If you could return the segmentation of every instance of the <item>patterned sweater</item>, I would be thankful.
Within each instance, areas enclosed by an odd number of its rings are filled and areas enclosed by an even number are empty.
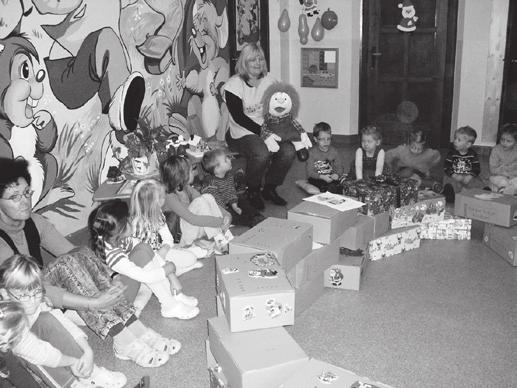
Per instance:
[[[444,164],[444,171],[446,175],[451,176],[454,174],[462,174],[466,175],[479,176],[481,170],[479,158],[476,152],[471,148],[469,148],[466,154],[463,155],[454,149],[450,151],[446,157]]]

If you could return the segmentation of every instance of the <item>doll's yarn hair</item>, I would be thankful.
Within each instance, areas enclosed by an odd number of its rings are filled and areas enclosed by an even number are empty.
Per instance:
[[[28,290],[41,289],[43,288],[43,284],[41,275],[41,271],[35,259],[27,255],[15,254],[3,262],[0,266],[0,287],[4,289]]]
[[[188,185],[190,177],[191,164],[186,156],[180,154],[171,156],[161,163],[160,168],[160,172],[161,180],[165,186],[166,192],[169,193],[173,193],[177,191],[182,191],[184,187]]]
[[[119,236],[123,234],[128,226],[129,210],[127,203],[121,200],[111,200],[103,203],[93,210],[90,214],[88,220],[88,227],[90,235],[90,244],[93,251],[105,261],[105,244],[108,243],[114,246],[119,244],[120,240]]]
[[[284,93],[288,94],[291,99],[292,107],[290,113],[293,118],[296,118],[298,114],[300,104],[299,95],[296,89],[290,84],[281,81],[277,81],[272,84],[265,90],[262,98],[263,108],[263,112],[268,113],[269,109],[271,98],[275,93]]]
[[[5,300],[0,302],[0,352],[6,352],[12,349],[22,337],[28,325],[27,319],[22,305],[15,301]]]
[[[498,142],[499,142],[502,135],[505,134],[511,135],[514,139],[516,142],[517,140],[517,124],[513,123],[507,123],[503,125],[500,130]]]
[[[361,133],[361,137],[364,136],[371,136],[376,140],[382,141],[382,134],[380,128],[376,126],[372,125],[368,125],[368,126],[362,128],[360,132]]]

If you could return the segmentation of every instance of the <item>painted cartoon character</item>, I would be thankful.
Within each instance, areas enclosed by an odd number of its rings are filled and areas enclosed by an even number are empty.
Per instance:
[[[239,0],[237,4],[238,22],[239,28],[237,32],[237,40],[239,45],[243,45],[247,43],[259,41],[259,28],[258,5],[256,1],[252,0]]]
[[[344,276],[340,268],[336,267],[332,268],[330,268],[329,273],[329,279],[332,285],[335,286],[341,286]]]
[[[300,0],[300,4],[302,5],[302,11],[308,16],[306,17],[311,17],[319,14],[318,0]]]
[[[37,69],[39,59],[36,49],[30,41],[21,36],[14,35],[0,40],[0,66],[3,70],[0,74],[0,157],[11,158],[21,157],[29,161],[29,169],[32,179],[32,187],[35,192],[33,196],[34,205],[50,191],[57,176],[58,168],[56,159],[50,152],[55,146],[57,138],[57,130],[55,122],[49,112],[43,110],[35,111],[39,101],[43,95],[43,81],[46,75],[43,69]],[[20,132],[13,136],[13,126],[21,128]]]
[[[415,8],[411,0],[404,0],[403,2],[398,4],[398,7],[401,8],[402,18],[398,25],[397,24],[397,29],[404,32],[411,32],[416,30],[416,26],[415,24],[418,20],[416,13]]]
[[[221,88],[229,76],[229,66],[227,61],[219,54],[220,50],[226,47],[228,39],[228,23],[226,7],[226,2],[221,0],[191,0],[186,2],[184,23],[178,41],[182,46],[178,53],[180,75],[177,80],[177,86],[183,90],[182,98],[177,106],[175,106],[172,113],[178,113],[187,118],[188,131],[192,134],[197,134],[203,137],[210,137],[217,133],[218,138],[223,138],[228,125],[229,115],[221,94]]]

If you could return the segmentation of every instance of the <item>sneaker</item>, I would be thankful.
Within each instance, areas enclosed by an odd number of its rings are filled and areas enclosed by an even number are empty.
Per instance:
[[[198,299],[194,297],[185,295],[184,293],[181,293],[176,295],[175,299],[180,302],[188,306],[194,307],[198,306]]]
[[[251,205],[255,208],[259,210],[264,210],[265,206],[260,194],[260,191],[252,191],[248,190],[247,195],[249,201]]]
[[[288,203],[283,198],[279,196],[274,187],[270,188],[265,188],[262,192],[262,196],[263,198],[272,202],[276,205],[280,206],[284,206]]]
[[[161,315],[166,318],[174,318],[182,320],[188,320],[196,317],[200,313],[199,308],[187,305],[178,301],[174,306],[174,307],[166,309],[162,308]]]
[[[452,185],[448,183],[449,184],[445,184],[443,188],[443,192],[442,192],[445,198],[447,203],[454,203],[455,197],[455,193],[454,189]]]

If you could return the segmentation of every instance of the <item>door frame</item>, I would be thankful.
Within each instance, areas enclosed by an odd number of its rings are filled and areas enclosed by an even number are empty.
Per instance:
[[[517,29],[517,25],[514,25],[514,19],[516,15],[517,9],[517,4],[513,1],[510,0],[508,6],[508,15],[505,46],[504,56],[503,75],[502,83],[501,88],[501,97],[499,115],[498,121],[500,128],[503,123],[504,125],[504,120],[503,120],[507,88],[508,74],[512,65],[512,60],[510,57],[510,51],[512,31],[513,28]],[[499,140],[499,131],[498,129],[496,142],[500,141]],[[512,44],[517,44],[515,42]]]
[[[441,129],[437,136],[439,140],[436,146],[447,147],[450,142],[453,104],[455,63],[457,34],[458,10],[458,0],[448,0],[447,5],[448,9],[447,14],[447,29],[445,59],[445,65],[443,85],[442,122],[440,127]],[[369,38],[371,34],[371,25],[368,19],[368,15],[370,0],[361,0],[361,26],[362,24],[361,39],[360,73],[359,92],[359,127],[361,128],[367,125],[367,101],[368,93],[367,89],[368,65],[368,55],[370,55],[369,42]]]

